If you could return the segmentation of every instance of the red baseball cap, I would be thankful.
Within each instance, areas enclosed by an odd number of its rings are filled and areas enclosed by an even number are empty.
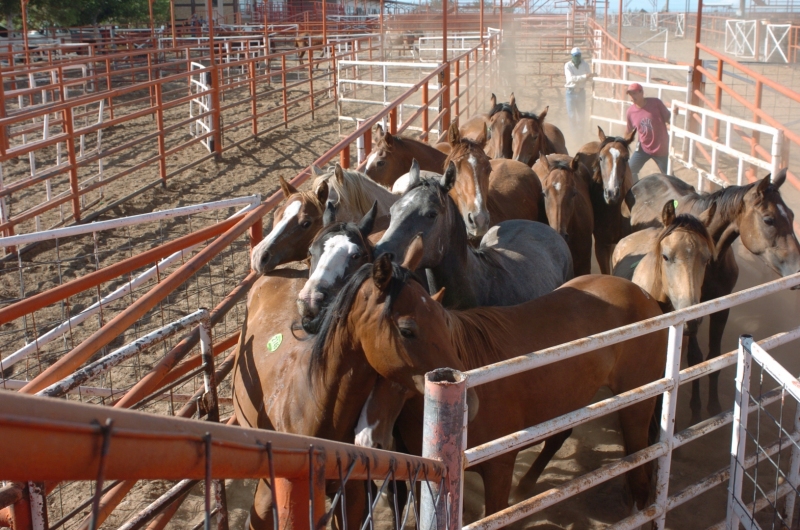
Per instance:
[[[643,87],[638,83],[633,82],[635,83],[630,84],[627,91],[628,93],[633,92],[639,91],[643,91]]]

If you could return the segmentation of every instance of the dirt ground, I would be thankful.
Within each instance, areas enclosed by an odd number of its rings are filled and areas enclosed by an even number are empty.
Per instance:
[[[292,177],[338,141],[336,108],[332,105],[320,110],[315,120],[301,118],[285,129],[278,129],[227,153],[220,161],[208,160],[170,180],[166,189],[153,188],[108,214],[108,218],[257,193],[267,196],[278,188],[276,176]],[[536,489],[537,494],[623,456],[622,443],[615,414],[577,428],[546,469]],[[625,480],[621,476],[513,526],[546,530],[603,528],[631,513]],[[800,303],[796,292],[780,294],[733,309],[723,341],[723,351],[733,350],[741,333],[750,333],[759,339],[796,326]],[[494,88],[499,100],[505,102],[513,91],[522,110],[538,112],[549,105],[548,121],[567,129],[563,88],[552,87],[549,77],[530,75],[533,67],[521,61],[503,65],[501,85]],[[729,426],[674,452],[670,492],[674,492],[708,474],[729,465],[730,430]],[[726,483],[672,511],[667,519],[667,528],[679,529],[705,528],[725,517]],[[168,483],[150,482],[137,487],[103,527],[114,528],[170,487]],[[231,528],[242,528],[252,499],[254,481],[227,481]],[[737,244],[735,248],[741,270],[737,291],[775,278],[774,273]],[[193,490],[169,528],[190,529],[202,520],[203,504],[202,485]],[[33,285],[26,293],[42,290],[58,283],[54,271],[40,264],[52,262],[54,249],[48,248],[29,258],[41,268],[30,272]],[[477,520],[482,514],[482,483],[475,473],[467,473],[465,523]],[[84,496],[91,486],[78,484],[51,498],[51,522],[69,509],[57,507]],[[680,393],[676,431],[689,426],[689,385],[683,386]],[[724,407],[732,405],[734,367],[722,371],[720,389]],[[775,350],[774,355],[795,373],[800,370],[796,349],[790,345]],[[515,472],[515,481],[522,476],[538,453],[538,447],[521,452]],[[235,266],[229,281],[241,276],[247,266],[244,239],[241,248],[231,259]],[[580,145],[596,138],[590,126],[582,135],[567,137],[567,148],[574,153]],[[19,296],[16,279],[7,274],[1,278],[6,302]],[[675,41],[669,55],[685,61],[691,52],[691,42]],[[199,145],[196,149],[180,152],[179,165],[205,154]],[[800,195],[792,188],[784,193],[795,212],[800,206]],[[74,254],[92,255],[91,245],[84,241],[74,243]],[[142,236],[128,252],[149,247],[157,238]],[[119,197],[141,185],[121,183],[115,191]],[[645,40],[645,31],[633,30],[625,38]],[[384,510],[379,526],[383,530],[391,526]],[[701,344],[707,344],[707,323],[701,329]],[[546,67],[558,75],[564,64],[554,64]],[[658,170],[650,161],[641,174]],[[131,384],[135,375],[117,383],[121,387]],[[707,380],[700,381],[705,402]],[[58,315],[49,315],[41,320],[54,322]],[[130,242],[117,242],[120,249]],[[164,228],[174,229],[176,224],[167,224]],[[608,397],[601,391],[596,399]],[[769,66],[777,71],[786,67]],[[680,176],[692,179],[688,172]],[[3,356],[10,352],[3,347]]]

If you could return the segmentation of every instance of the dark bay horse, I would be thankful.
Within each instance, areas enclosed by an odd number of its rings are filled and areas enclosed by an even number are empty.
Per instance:
[[[509,305],[526,301],[551,291],[572,277],[573,273],[571,256],[567,245],[557,232],[542,223],[519,220],[503,222],[491,229],[482,239],[477,250],[470,245],[463,219],[449,193],[456,182],[454,173],[450,171],[438,179],[416,179],[409,190],[392,206],[390,225],[376,247],[376,253],[389,252],[401,260],[415,235],[422,233],[425,241],[425,253],[420,267],[430,269],[427,279],[432,293],[445,286],[443,303],[448,307],[463,308],[491,305]]]
[[[793,230],[794,215],[782,199],[779,188],[785,181],[786,169],[782,169],[771,181],[769,175],[759,181],[743,186],[730,186],[714,193],[698,194],[693,188],[676,177],[664,175],[652,175],[637,182],[627,195],[626,202],[631,212],[631,224],[634,231],[651,226],[658,226],[659,220],[655,205],[677,200],[677,212],[700,216],[715,204],[717,209],[707,229],[715,244],[715,257],[709,265],[703,283],[701,302],[733,293],[739,271],[731,245],[739,237],[743,246],[781,276],[787,276],[800,271],[800,245]],[[723,332],[729,315],[729,309],[710,315],[708,359],[720,356]],[[713,416],[721,411],[718,395],[719,371],[709,375],[709,394],[708,411]],[[688,356],[691,362],[699,362],[703,358],[698,341],[690,337]],[[690,404],[694,418],[699,419],[701,406],[699,394],[693,392]]]
[[[447,155],[439,150],[423,142],[403,136],[396,136],[384,131],[379,124],[375,130],[377,142],[367,159],[364,171],[366,175],[376,182],[387,188],[391,189],[398,178],[407,173],[413,159],[417,160],[422,170],[431,171],[441,174],[444,170],[444,165]]]
[[[563,134],[558,127],[550,123],[545,123],[545,118],[549,109],[547,106],[544,111],[538,115],[532,113],[522,112],[512,132],[512,159],[531,166],[536,162],[540,153],[547,155],[552,154],[568,154]]]
[[[581,147],[579,153],[582,162],[594,172],[590,186],[590,195],[593,207],[594,221],[595,255],[602,274],[611,274],[611,258],[616,243],[630,233],[630,224],[627,216],[627,207],[624,202],[626,195],[632,184],[632,176],[629,165],[629,147],[635,136],[636,130],[633,130],[624,137],[607,137],[599,126],[598,129],[599,141],[590,142]]]
[[[499,159],[512,159],[512,132],[520,117],[520,112],[516,104],[515,97],[512,92],[509,103],[498,103],[495,94],[491,94],[491,108],[487,120],[490,132],[490,136],[485,149],[490,158]]]
[[[533,168],[542,183],[545,211],[549,225],[563,237],[569,246],[573,260],[574,271],[577,276],[591,273],[592,238],[594,221],[588,185],[589,171],[580,161],[579,155],[572,158],[566,155],[552,154],[546,156],[542,153]]]
[[[500,159],[491,160],[479,145],[461,136],[457,123],[453,121],[448,132],[448,139],[452,147],[445,164],[445,172],[454,172],[456,178],[451,193],[463,217],[468,232],[471,238],[478,239],[484,235],[491,225],[512,219],[544,220],[543,212],[539,208],[543,205],[541,185],[531,168],[517,161]]]
[[[480,308],[464,311],[447,311],[413,280],[406,269],[392,263],[388,255],[381,255],[374,264],[364,265],[345,286],[330,307],[315,342],[312,361],[341,356],[369,363],[378,373],[414,394],[422,394],[424,373],[445,366],[463,370],[475,368],[660,315],[659,305],[637,286],[625,280],[607,276],[583,276],[542,297],[517,306]],[[467,445],[472,447],[588,405],[599,388],[607,385],[616,395],[663,376],[667,338],[666,329],[658,332],[477,387],[477,412],[469,426]],[[507,507],[517,450],[477,465],[475,470],[483,476],[487,516]],[[655,402],[654,398],[623,409],[619,412],[626,452],[630,454],[646,447]],[[650,464],[628,471],[627,478],[637,506],[643,509],[650,494]],[[420,451],[421,410],[416,409],[413,420],[403,424],[403,437],[412,453]],[[520,484],[524,489],[534,485],[544,465],[534,465]],[[421,256],[406,256],[403,262],[413,268],[419,267]],[[476,404],[474,395],[468,406],[471,414]]]

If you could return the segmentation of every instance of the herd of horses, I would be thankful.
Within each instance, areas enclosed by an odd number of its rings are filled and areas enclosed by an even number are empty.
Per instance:
[[[598,138],[569,155],[562,132],[541,114],[519,112],[515,100],[499,104],[493,94],[489,112],[451,127],[436,146],[376,129],[376,144],[359,172],[337,166],[317,173],[309,191],[302,191],[279,179],[285,201],[276,209],[271,230],[251,253],[252,268],[262,275],[250,291],[237,354],[233,389],[239,424],[421,454],[423,380],[426,372],[442,367],[467,370],[619,327],[731,293],[739,274],[731,244],[739,237],[744,247],[783,277],[800,271],[800,245],[793,231],[793,214],[780,196],[786,170],[744,186],[730,186],[713,193],[700,193],[674,176],[656,174],[633,184],[628,162],[634,134],[611,138],[598,127]],[[664,330],[469,390],[468,446],[472,447],[588,405],[601,386],[619,394],[664,376],[667,334]],[[486,515],[505,509],[509,504],[516,450],[472,467],[484,480]],[[641,450],[654,439],[655,398],[619,411],[626,454]],[[544,468],[572,431],[551,436],[514,492],[515,499],[529,496]],[[250,515],[250,528],[272,528],[272,497],[267,481],[259,481]],[[636,509],[643,509],[651,495],[650,463],[626,473]],[[361,522],[367,497],[363,484],[346,484],[349,525]],[[709,357],[719,356],[727,309],[710,317]],[[686,325],[689,365],[703,360],[695,322]],[[716,374],[709,377],[708,413],[720,412]],[[702,412],[697,380],[692,389],[691,410],[695,422]],[[308,270],[275,267],[307,259]],[[591,275],[592,245],[601,275]]]

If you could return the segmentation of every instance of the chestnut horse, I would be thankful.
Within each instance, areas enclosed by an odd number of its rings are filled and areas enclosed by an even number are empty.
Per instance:
[[[558,127],[544,121],[550,107],[546,107],[544,111],[538,115],[531,113],[520,113],[520,118],[512,132],[512,159],[533,166],[541,152],[546,155],[553,154],[568,154],[563,134]]]
[[[444,165],[447,155],[435,148],[423,142],[407,137],[391,135],[388,131],[384,133],[382,128],[379,124],[375,130],[377,142],[367,159],[366,165],[364,169],[365,174],[374,181],[390,189],[400,177],[407,173],[412,161],[416,158],[422,170],[431,171],[441,174],[444,170]]]
[[[787,276],[800,271],[800,244],[793,230],[794,215],[782,199],[780,189],[786,178],[786,169],[781,169],[771,182],[769,175],[759,181],[743,186],[730,186],[714,193],[698,194],[693,187],[673,176],[651,175],[637,182],[626,197],[626,202],[631,212],[631,224],[633,231],[658,225],[659,213],[654,206],[672,200],[678,203],[677,212],[698,216],[715,204],[716,212],[708,228],[715,245],[715,258],[708,267],[703,285],[701,301],[707,301],[732,293],[738,278],[738,268],[731,245],[739,236],[745,249],[757,256],[780,276]],[[709,359],[720,355],[722,337],[730,310],[724,310],[709,316]],[[713,416],[721,411],[718,395],[719,371],[709,375],[709,392],[708,411]],[[699,362],[703,357],[698,341],[690,337],[688,359]],[[690,405],[694,419],[699,419],[701,406],[699,393],[693,393]]]
[[[452,170],[437,179],[423,179],[415,175],[411,188],[391,208],[391,224],[376,246],[376,254],[388,252],[401,259],[415,236],[421,233],[425,239],[426,245],[422,267],[428,269],[428,282],[431,293],[446,287],[443,302],[449,308],[464,308],[489,305],[509,305],[526,301],[551,291],[572,277],[572,260],[566,243],[553,229],[541,223],[521,220],[506,221],[492,228],[483,238],[477,250],[470,245],[463,220],[450,194],[455,178]]]
[[[299,32],[295,38],[294,43],[295,49],[299,50],[298,53],[298,58],[300,65],[304,64],[304,57],[306,52],[305,48],[322,46],[324,43],[322,36],[312,36],[312,34],[308,32]],[[312,63],[314,59],[314,50],[309,51],[309,59]],[[325,52],[321,50],[320,58],[325,57]],[[315,69],[319,68],[319,63],[315,63],[314,68]]]
[[[630,233],[630,224],[626,216],[628,212],[624,200],[632,184],[632,177],[629,165],[629,147],[635,136],[636,130],[634,129],[624,137],[607,137],[599,126],[598,129],[599,141],[589,142],[580,148],[579,153],[582,162],[594,172],[590,185],[590,193],[594,217],[595,254],[600,270],[604,274],[611,274],[611,259],[615,245],[624,237]]]
[[[485,149],[490,158],[499,159],[512,159],[512,132],[516,124],[520,118],[520,112],[516,104],[514,95],[512,92],[509,103],[498,103],[495,94],[491,94],[491,109],[488,115],[487,121],[490,131],[490,136]]]
[[[450,126],[448,137],[452,149],[445,163],[445,172],[452,172],[455,176],[455,185],[450,192],[463,217],[469,237],[476,239],[482,237],[490,227],[506,220],[515,219],[544,220],[544,216],[539,207],[543,205],[541,185],[532,170],[524,164],[511,160],[491,160],[478,144],[462,137],[455,121]]]
[[[541,154],[533,169],[542,182],[545,210],[549,225],[565,239],[572,255],[575,276],[591,273],[591,264],[593,221],[592,207],[588,187],[589,169],[580,163],[579,156],[572,158],[565,155],[554,154],[548,155]]]
[[[396,201],[397,197],[362,173],[344,168],[337,164],[325,172],[315,167],[313,169],[317,177],[312,185],[313,192],[302,192],[281,180],[281,188],[288,201],[275,211],[272,230],[251,252],[251,267],[262,275],[281,264],[305,259],[308,254],[308,248],[312,240],[322,227],[322,220],[326,201],[331,200],[336,206],[339,220],[345,222],[356,222],[369,211],[375,201],[379,202],[376,225],[385,228],[388,224],[389,207]]]
[[[609,276],[585,276],[575,279],[549,294],[517,306],[480,308],[463,311],[447,311],[416,282],[411,281],[407,266],[415,270],[420,264],[422,244],[412,244],[403,262],[406,268],[392,263],[388,255],[381,255],[374,263],[363,266],[340,292],[330,306],[314,345],[312,356],[312,373],[335,356],[368,363],[380,374],[418,396],[423,390],[424,373],[442,367],[469,370],[661,315],[658,304],[633,283]],[[667,338],[666,329],[484,385],[468,392],[469,411],[475,417],[469,425],[467,445],[472,447],[589,405],[598,389],[607,385],[616,395],[663,376]],[[512,451],[474,467],[484,480],[485,513],[489,515],[507,507],[517,451]],[[622,409],[619,415],[627,455],[645,448],[656,399],[650,399]],[[643,509],[650,495],[650,467],[649,463],[628,472],[627,478],[637,506]],[[402,435],[412,453],[419,454],[423,412],[417,408]],[[534,485],[544,465],[534,465],[520,484],[526,489]]]

